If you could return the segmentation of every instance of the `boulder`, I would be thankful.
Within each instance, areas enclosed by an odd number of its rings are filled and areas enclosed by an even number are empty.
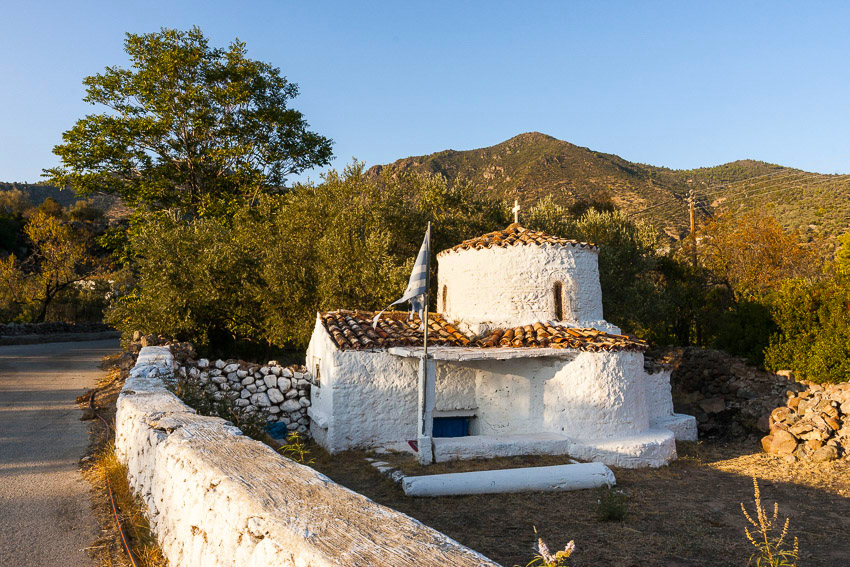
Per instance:
[[[725,411],[726,407],[723,398],[711,398],[703,400],[699,403],[700,408],[707,414],[718,413]]]
[[[282,403],[280,407],[284,412],[288,413],[292,413],[301,409],[301,404],[297,400],[289,399]]]
[[[815,451],[812,456],[812,461],[817,462],[826,462],[836,460],[838,457],[838,451],[835,446],[829,445],[825,445]]]
[[[271,373],[264,376],[264,382],[267,388],[277,388],[277,376]]]
[[[235,363],[230,363],[232,364],[228,364],[221,370],[226,373],[236,372],[239,368],[239,364]]]
[[[781,430],[776,430],[773,434],[773,438],[770,445],[770,453],[781,455],[790,455],[796,450],[798,442],[797,438],[787,431]]]

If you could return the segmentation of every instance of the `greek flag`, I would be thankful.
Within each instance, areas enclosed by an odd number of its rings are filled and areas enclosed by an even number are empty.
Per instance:
[[[411,305],[411,318],[414,311],[418,312],[420,316],[420,321],[424,321],[424,298],[427,291],[428,269],[430,257],[430,222],[429,222],[424,239],[416,259],[409,281],[406,291],[401,298],[390,304],[390,306],[409,301]],[[378,320],[385,310],[378,313],[373,320],[373,329],[377,326]]]

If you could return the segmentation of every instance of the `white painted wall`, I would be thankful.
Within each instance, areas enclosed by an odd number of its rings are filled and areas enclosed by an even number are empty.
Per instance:
[[[442,567],[446,565],[499,567],[495,563],[411,518],[338,485],[318,472],[281,456],[266,445],[242,436],[237,429],[218,418],[198,416],[165,388],[162,377],[171,374],[173,362],[167,347],[148,347],[143,350],[118,399],[116,419],[116,453],[128,468],[130,485],[146,504],[148,519],[170,564],[183,567],[246,567],[274,565],[284,567],[374,566],[391,567],[402,565]]]
[[[579,325],[603,321],[601,292],[598,269],[598,249],[545,244],[541,245],[522,245],[484,249],[445,251],[438,255],[438,309],[448,320],[466,324],[471,328],[515,326],[555,319],[554,284],[559,280],[563,286],[564,322]],[[444,285],[446,289],[445,305],[443,301]]]
[[[470,435],[498,437],[556,433],[592,448],[603,442],[621,439],[610,447],[638,445],[652,452],[652,464],[675,454],[675,446],[660,432],[651,433],[653,417],[673,416],[668,373],[647,376],[643,368],[643,354],[639,352],[575,352],[569,358],[544,357],[460,362],[436,361],[436,411],[470,410],[474,415],[470,423]],[[313,416],[311,431],[315,439],[330,451],[395,445],[416,438],[417,360],[391,355],[385,351],[338,351],[319,320],[306,360],[321,359],[321,386],[312,390]],[[629,459],[639,463],[640,455],[630,448]],[[650,441],[638,439],[643,434]]]

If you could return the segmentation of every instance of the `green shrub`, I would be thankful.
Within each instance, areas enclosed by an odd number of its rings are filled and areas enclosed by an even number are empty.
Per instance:
[[[432,249],[437,251],[504,224],[500,204],[477,197],[469,183],[448,184],[442,176],[428,177],[386,169],[379,177],[365,177],[360,164],[353,164],[341,174],[329,172],[321,185],[301,185],[281,196],[262,196],[254,207],[243,206],[230,218],[203,218],[188,220],[174,213],[151,214],[130,230],[127,257],[133,258],[137,279],[134,290],[114,303],[106,318],[125,333],[137,330],[189,340],[205,349],[265,347],[306,347],[318,311],[342,308],[383,309],[403,292],[428,220],[432,220]]]
[[[850,380],[850,283],[850,278],[837,276],[825,280],[817,281],[796,280],[788,282],[782,289],[774,305],[773,313],[780,331],[773,336],[765,354],[765,364],[771,370],[793,369],[797,377],[815,382],[829,382],[834,383]]]
[[[628,513],[628,497],[625,491],[608,486],[600,488],[597,503],[597,516],[600,521],[623,521]]]

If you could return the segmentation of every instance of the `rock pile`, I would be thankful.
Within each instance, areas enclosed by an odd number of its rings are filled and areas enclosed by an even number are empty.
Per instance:
[[[850,381],[832,385],[823,385],[801,382],[806,388],[801,391],[788,390],[786,403],[771,412],[769,418],[770,434],[762,438],[762,447],[767,452],[804,459],[810,459],[817,462],[830,461],[850,455]]]
[[[242,413],[263,415],[268,423],[283,422],[291,432],[307,433],[309,429],[309,418],[306,410],[311,404],[309,397],[313,379],[305,367],[296,365],[285,367],[274,360],[262,365],[232,360],[219,360],[211,361],[203,358],[196,361],[187,357],[182,362],[178,361],[176,371],[180,377],[197,380],[211,399],[218,402],[230,401]]]
[[[768,432],[767,414],[785,401],[785,392],[789,390],[800,391],[805,387],[796,383],[788,373],[777,374],[759,369],[748,364],[745,360],[720,351],[690,347],[673,349],[653,354],[655,361],[672,365],[671,384],[675,411],[696,416],[700,436],[706,438],[731,439],[744,439],[751,436],[755,443],[761,435]]]

